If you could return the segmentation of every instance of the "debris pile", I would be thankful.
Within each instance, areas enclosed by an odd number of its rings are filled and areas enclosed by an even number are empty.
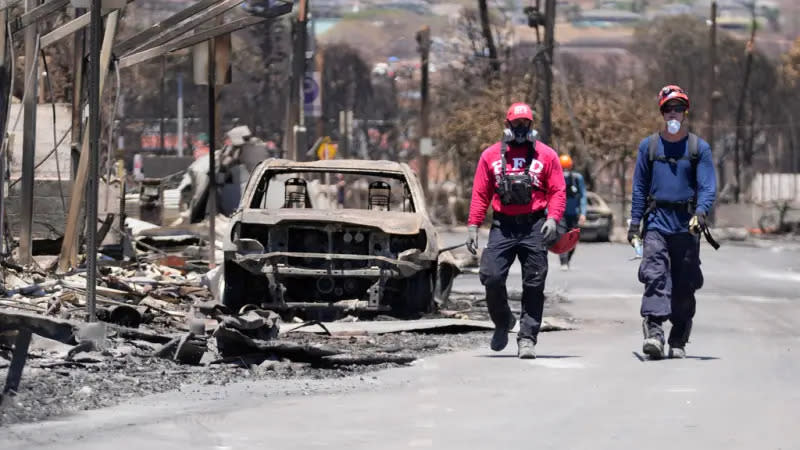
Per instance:
[[[102,267],[96,290],[96,318],[105,324],[108,349],[132,345],[147,353],[183,364],[207,365],[239,361],[251,363],[255,360],[280,359],[323,365],[405,363],[413,361],[415,357],[380,352],[351,354],[343,348],[334,348],[322,344],[298,343],[280,335],[281,319],[276,313],[251,306],[233,312],[214,300],[207,278],[196,272],[186,272],[163,265],[148,263],[135,268]],[[7,291],[7,297],[0,299],[0,316],[16,310],[29,312],[70,323],[77,332],[87,317],[85,274],[76,274],[57,279],[44,280],[37,276],[30,284],[19,274],[7,274],[6,286],[18,286]],[[68,344],[76,345],[69,352],[72,356],[86,350],[98,350],[72,337]]]

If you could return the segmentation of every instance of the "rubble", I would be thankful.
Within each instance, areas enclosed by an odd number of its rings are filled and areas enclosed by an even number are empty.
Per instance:
[[[246,304],[235,311],[219,302],[221,269],[191,262],[172,246],[176,235],[167,233],[168,239],[150,241],[153,248],[133,260],[109,261],[99,266],[96,291],[96,316],[99,321],[87,324],[86,273],[80,270],[65,275],[52,275],[13,265],[4,265],[4,296],[0,297],[0,380],[9,372],[20,374],[4,397],[0,411],[0,423],[30,421],[69,411],[113,404],[131,396],[175,389],[185,383],[222,384],[248,377],[334,377],[411,363],[423,355],[485,344],[492,328],[481,295],[453,292],[439,303],[439,311],[417,321],[405,321],[381,315],[371,317],[374,321],[363,320],[365,316],[349,315],[335,322],[297,322],[292,316]],[[25,333],[32,334],[23,371],[13,369],[14,352],[24,341]],[[570,328],[572,324],[545,319],[544,331]],[[159,229],[139,222],[140,235],[158,236]]]

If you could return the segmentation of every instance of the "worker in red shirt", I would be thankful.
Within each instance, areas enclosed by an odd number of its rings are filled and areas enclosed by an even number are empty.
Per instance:
[[[542,320],[544,301],[544,289],[548,266],[548,247],[559,239],[557,223],[561,221],[566,205],[565,180],[557,153],[551,148],[536,139],[537,132],[532,129],[533,113],[526,103],[514,103],[507,112],[503,140],[484,150],[479,160],[475,175],[468,222],[468,236],[467,247],[474,255],[478,251],[478,229],[485,218],[490,203],[493,210],[493,218],[487,246],[481,256],[479,277],[486,290],[488,309],[495,326],[490,348],[495,351],[502,351],[508,343],[508,332],[517,324],[507,300],[506,281],[509,269],[515,258],[519,258],[522,268],[523,293],[521,303],[520,326],[518,337],[518,356],[523,359],[532,359],[536,357],[535,347]]]

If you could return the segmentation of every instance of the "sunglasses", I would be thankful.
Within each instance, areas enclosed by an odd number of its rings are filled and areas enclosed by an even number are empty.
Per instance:
[[[661,109],[662,114],[664,114],[672,112],[678,113],[682,113],[686,112],[688,108],[686,106],[682,105],[676,105],[672,106],[666,106]]]

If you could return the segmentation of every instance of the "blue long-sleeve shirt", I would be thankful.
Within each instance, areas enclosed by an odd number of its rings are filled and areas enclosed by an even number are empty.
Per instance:
[[[580,173],[571,171],[565,171],[564,174],[567,191],[566,209],[564,215],[567,216],[576,217],[581,215],[586,216],[587,203],[586,190],[584,179]],[[571,192],[574,188],[575,192]]]
[[[667,202],[680,202],[697,198],[697,204],[694,212],[681,208],[656,208],[649,216],[645,225],[647,230],[657,230],[665,234],[688,232],[688,223],[693,214],[708,213],[712,208],[716,195],[716,178],[710,146],[706,141],[698,138],[698,160],[695,179],[692,179],[692,169],[689,157],[688,136],[677,142],[669,142],[660,137],[657,154],[677,160],[675,164],[658,161],[649,162],[649,145],[650,137],[645,138],[639,146],[634,176],[631,211],[631,223],[636,224],[641,223],[643,215],[648,206],[648,197]]]

